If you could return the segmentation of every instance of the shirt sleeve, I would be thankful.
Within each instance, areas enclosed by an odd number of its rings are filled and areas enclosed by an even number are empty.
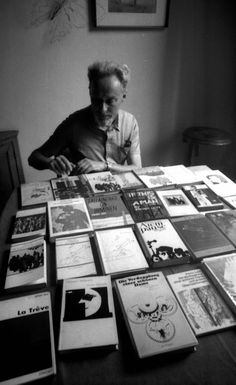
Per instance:
[[[139,132],[139,127],[136,119],[134,117],[133,125],[131,133],[130,142],[131,140],[131,145],[128,157],[127,159],[128,163],[131,161],[132,156],[137,155],[141,157],[140,143]]]
[[[39,151],[45,156],[49,157],[53,155],[56,156],[62,153],[64,149],[68,147],[71,140],[71,134],[72,130],[71,127],[72,123],[72,119],[70,116],[64,120],[56,129],[54,132],[44,144],[38,148],[38,152]]]

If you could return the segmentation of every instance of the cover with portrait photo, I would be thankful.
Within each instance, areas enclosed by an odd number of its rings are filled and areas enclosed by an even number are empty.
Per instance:
[[[156,220],[135,223],[137,224],[135,226],[138,239],[139,239],[145,254],[150,267],[152,268],[156,268],[167,265],[172,265],[191,262],[190,261],[191,254],[187,247],[180,237],[175,229],[169,219],[160,219]]]
[[[140,358],[143,358],[168,352],[179,351],[183,349],[192,351],[198,344],[197,340],[176,299],[163,273],[161,272],[154,272],[122,278],[115,280],[115,286],[122,311],[131,340],[135,350]]]
[[[59,201],[54,201],[48,202],[48,211],[49,231],[49,235],[50,241],[55,241],[56,236],[57,237],[70,235],[74,235],[80,233],[88,232],[93,230],[92,225],[84,198],[79,198],[75,199],[70,199]]]
[[[157,195],[160,199],[167,211],[170,217],[171,216],[172,217],[188,215],[198,214],[198,211],[184,193],[181,189],[173,189],[169,190],[165,190],[159,191],[160,190],[155,190]]]
[[[219,331],[223,329],[236,326],[236,319],[228,306],[214,286],[201,269],[194,269],[186,271],[168,275],[167,279],[180,303],[184,312],[197,336],[212,332]]]
[[[80,349],[104,347],[109,347],[118,348],[118,339],[115,312],[110,276],[95,276],[93,277],[84,277],[64,280],[63,283],[61,309],[60,325],[58,350],[62,352]]]
[[[54,342],[51,301],[50,292],[39,292],[39,293],[8,299],[2,299],[0,302],[0,335],[2,355],[1,359],[0,382],[1,385],[17,385],[41,379],[56,374],[56,364]]]

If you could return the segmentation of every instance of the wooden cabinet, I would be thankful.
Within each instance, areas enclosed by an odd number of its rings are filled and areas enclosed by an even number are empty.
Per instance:
[[[19,131],[15,130],[12,130],[10,131],[0,131],[0,212],[1,212],[10,195],[14,189],[22,183],[24,183],[24,177],[19,148],[17,136]]]

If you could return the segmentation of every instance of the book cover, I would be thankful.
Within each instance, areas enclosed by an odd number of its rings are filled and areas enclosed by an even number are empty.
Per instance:
[[[174,185],[176,183],[174,179],[166,173],[158,166],[149,166],[151,167],[146,167],[139,169],[135,169],[134,172],[144,184],[146,187],[151,188],[170,186]]]
[[[216,210],[225,208],[223,203],[220,199],[207,185],[203,183],[204,184],[199,184],[183,186],[183,190],[191,202],[192,202],[199,212],[204,211]]]
[[[215,288],[206,276],[201,269],[196,269],[173,274],[167,276],[167,279],[173,290],[189,322],[197,336],[231,327],[236,326],[236,319],[228,306]]]
[[[233,196],[226,196],[223,198],[222,199],[229,207],[230,208],[235,209],[236,207],[236,195],[231,195]]]
[[[198,215],[175,218],[172,219],[172,222],[180,235],[197,260],[206,257],[229,252],[234,251],[234,247],[218,228],[203,214]]]
[[[161,167],[161,170],[165,173],[166,173],[172,177],[176,184],[180,185],[185,184],[189,184],[199,182],[200,179],[189,169],[182,164],[177,164],[179,165],[176,165]]]
[[[92,224],[94,229],[104,228],[111,227],[116,227],[133,224],[134,222],[129,212],[119,194],[108,194],[106,195],[102,195],[86,198],[86,202]]]
[[[117,348],[118,344],[118,339],[112,289],[110,276],[97,276],[93,277],[88,277],[69,279],[63,281],[59,340],[59,344],[58,348],[60,352],[78,349],[96,348],[108,346]]]
[[[207,213],[206,215],[226,236],[233,244],[235,247],[236,245],[236,210],[232,209],[228,210],[227,210],[211,213]]]
[[[35,285],[47,284],[47,262],[46,243],[44,239],[41,237],[33,240],[16,243],[11,245],[10,250],[7,268],[5,283],[5,289],[29,286],[35,289]]]
[[[132,276],[115,280],[115,285],[123,314],[133,345],[139,357],[143,358],[168,352],[177,351],[184,349],[193,349],[198,343],[194,334],[170,288],[162,272],[155,272]]]
[[[206,171],[206,172],[202,174],[202,179],[218,196],[223,197],[227,196],[234,195],[236,194],[236,184],[229,178],[220,171],[218,170],[213,170],[209,171]]]
[[[84,174],[84,176],[87,180],[91,189],[94,194],[103,193],[119,192],[120,190],[120,186],[116,181],[116,180],[112,174],[108,171],[103,171],[105,172],[99,172],[88,174]]]
[[[69,176],[65,178],[61,178],[51,179],[51,183],[54,196],[55,200],[72,199],[82,197],[87,197],[91,195],[91,191],[86,180],[83,175],[79,175],[81,176]]]
[[[202,264],[206,272],[215,284],[217,288],[223,296],[236,315],[236,253],[231,254],[227,254],[209,258],[203,258]]]
[[[139,271],[148,268],[147,262],[140,246],[133,231],[132,227],[124,227],[122,228],[99,230],[95,231],[95,235],[97,243],[100,260],[102,268],[104,274],[110,274],[115,275],[120,273],[124,273],[132,271]]]
[[[60,238],[56,238],[55,242],[56,260],[56,268],[57,280],[61,280],[69,278],[72,278],[90,275],[94,275],[97,273],[92,250],[89,234],[79,234],[81,235]]]
[[[168,214],[162,203],[154,191],[150,189],[144,189],[136,190],[132,190],[123,192],[124,201],[134,221],[136,222],[155,219],[164,218],[168,216]]]
[[[42,292],[40,293],[15,298],[0,300],[0,334],[2,354],[0,376],[0,385],[13,385],[20,384],[47,377],[56,373],[56,365],[54,343],[50,292]]]
[[[48,202],[48,211],[49,233],[50,241],[54,241],[56,237],[72,235],[85,232],[92,231],[92,224],[89,216],[87,207],[84,198],[79,198],[75,199],[71,199],[59,201]]]
[[[34,238],[38,236],[46,236],[46,207],[35,208],[22,210],[17,211],[14,221],[13,227],[12,240],[14,242],[27,239]]]
[[[144,185],[139,178],[135,175],[133,171],[128,171],[130,172],[124,172],[117,174],[113,174],[114,177],[117,183],[120,187],[123,190],[130,189],[143,188],[144,186]]]
[[[169,190],[165,190],[161,191],[157,190],[156,191],[157,196],[159,197],[164,206],[171,217],[182,216],[187,215],[198,214],[197,210],[181,189],[173,189]]]
[[[28,206],[44,204],[49,201],[54,199],[51,187],[50,181],[43,181],[39,182],[34,182],[26,184],[21,184],[20,186],[21,198],[21,207],[24,208]]]
[[[136,227],[139,238],[145,252],[146,257],[151,268],[156,268],[160,267],[164,265],[172,265],[181,263],[185,263],[190,261],[190,253],[186,246],[179,236],[172,224],[168,219],[161,219],[149,221],[136,223]]]

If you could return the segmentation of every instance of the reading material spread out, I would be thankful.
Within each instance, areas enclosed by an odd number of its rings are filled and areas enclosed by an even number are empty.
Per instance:
[[[118,347],[118,339],[115,314],[112,291],[111,280],[110,276],[97,276],[93,277],[87,277],[63,280],[63,287],[60,324],[59,345],[59,351],[64,351],[85,348],[108,346]]]
[[[184,272],[168,275],[167,278],[171,286],[181,305],[183,310],[189,321],[196,335],[200,335],[211,332],[234,326],[236,325],[236,320],[229,308],[211,283],[204,274],[201,269],[193,269],[195,270],[184,271]]]
[[[2,355],[1,359],[0,384],[5,385],[20,384],[49,376],[56,373],[56,365],[54,343],[52,318],[51,301],[49,292],[41,292],[36,294],[20,297],[8,299],[0,301],[0,335]]]
[[[115,282],[118,296],[131,339],[136,350],[140,358],[186,348],[192,348],[198,344],[193,332],[175,298],[162,272],[155,272],[118,279]]]

